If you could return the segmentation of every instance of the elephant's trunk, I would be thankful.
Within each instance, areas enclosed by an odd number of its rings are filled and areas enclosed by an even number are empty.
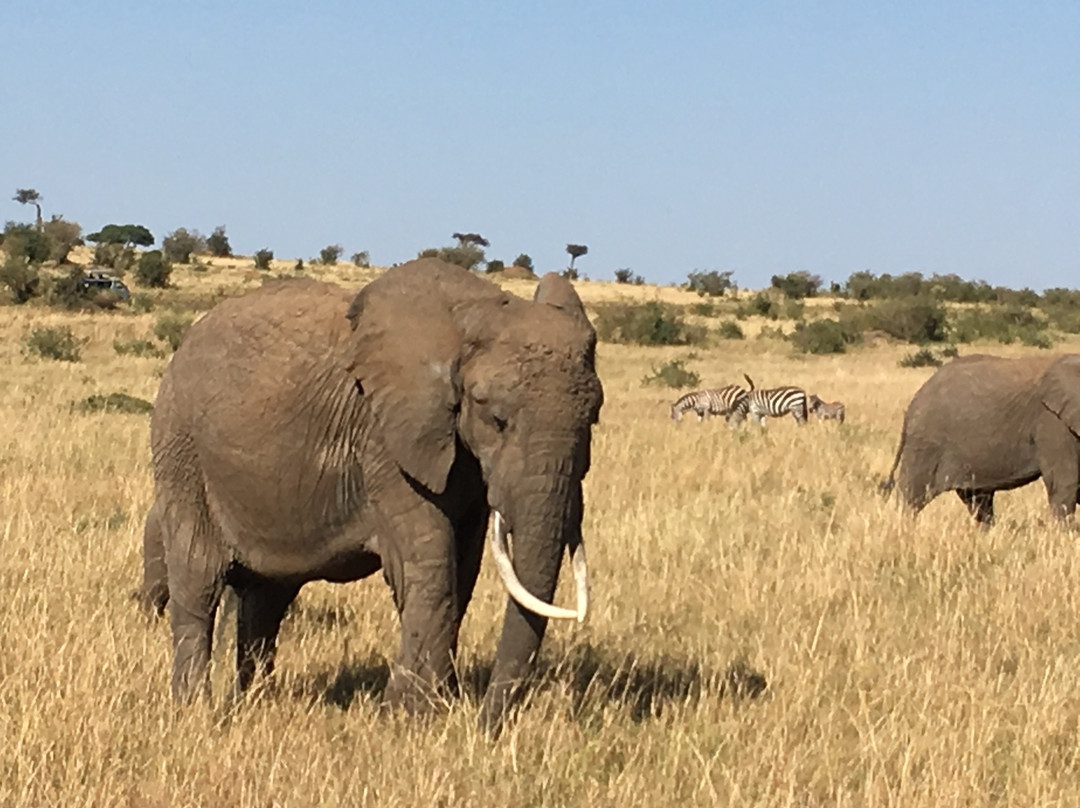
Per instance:
[[[547,626],[547,616],[583,618],[587,603],[583,544],[580,530],[582,507],[580,482],[565,479],[553,489],[524,499],[517,497],[510,527],[513,538],[512,556],[509,560],[514,579],[529,596],[524,607],[507,583],[512,596],[508,602],[490,683],[481,712],[481,724],[489,734],[498,735],[507,711],[512,706],[521,685],[527,679]],[[557,585],[564,548],[568,543],[574,556],[578,603],[577,611],[550,606]],[[537,600],[542,604],[541,615],[532,610]],[[495,553],[501,576],[503,563]],[[497,533],[502,533],[504,525],[500,524]],[[504,545],[504,538],[494,543]]]

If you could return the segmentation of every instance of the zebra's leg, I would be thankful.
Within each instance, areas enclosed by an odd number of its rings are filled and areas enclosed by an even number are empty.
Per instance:
[[[956,493],[965,504],[972,515],[981,526],[987,527],[991,525],[994,518],[993,505],[994,491],[977,491],[960,489]]]

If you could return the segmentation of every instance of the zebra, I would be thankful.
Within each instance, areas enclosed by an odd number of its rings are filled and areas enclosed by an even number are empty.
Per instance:
[[[695,391],[684,395],[671,405],[671,419],[678,423],[685,413],[692,410],[697,413],[699,422],[713,415],[723,415],[732,428],[737,427],[746,417],[748,410],[747,397],[749,392],[735,383],[721,388]],[[748,375],[744,374],[752,392],[755,388],[753,381]]]
[[[807,403],[808,413],[812,413],[816,415],[819,422],[825,420],[836,420],[840,424],[844,423],[845,417],[845,406],[841,401],[825,402],[815,394],[810,394]]]
[[[766,416],[781,417],[789,412],[797,423],[801,426],[807,422],[808,412],[808,400],[805,391],[797,387],[785,386],[771,389],[758,389],[748,393],[748,414],[759,426],[764,427]]]

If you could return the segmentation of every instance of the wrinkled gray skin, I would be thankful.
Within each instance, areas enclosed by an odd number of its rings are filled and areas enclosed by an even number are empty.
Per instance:
[[[1080,468],[1080,355],[1010,359],[981,355],[958,358],[940,368],[915,394],[906,412],[899,448],[889,477],[881,487],[887,492],[893,487],[895,471],[900,464],[899,489],[903,501],[916,513],[942,491],[955,490],[972,514],[982,524],[992,523],[994,492],[1019,487],[1043,477],[1053,514],[1062,518],[1071,516],[1076,508]]]
[[[258,669],[272,670],[276,636],[285,611],[305,582],[320,579],[345,583],[383,570],[401,619],[401,648],[383,697],[415,711],[428,708],[434,695],[456,689],[453,665],[459,629],[477,577],[491,508],[501,511],[513,533],[514,569],[527,589],[549,603],[554,593],[565,547],[581,542],[582,480],[588,469],[591,432],[602,403],[602,388],[594,369],[595,334],[570,283],[553,273],[542,278],[532,302],[515,297],[458,267],[429,258],[399,266],[365,287],[355,298],[335,286],[304,280],[282,282],[222,303],[192,327],[164,374],[152,419],[155,500],[145,524],[143,600],[160,613],[168,602],[174,645],[172,692],[181,702],[209,689],[207,671],[215,610],[226,583],[238,592],[237,687],[247,689]],[[496,732],[541,643],[547,621],[509,601],[481,718],[486,729]]]

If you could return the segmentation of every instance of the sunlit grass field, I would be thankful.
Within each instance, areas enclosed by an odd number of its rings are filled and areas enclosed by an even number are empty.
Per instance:
[[[75,314],[0,306],[0,706],[0,806],[668,806],[1080,806],[1080,554],[1075,537],[1050,523],[1041,483],[998,496],[998,526],[979,532],[955,496],[942,496],[912,523],[875,490],[892,462],[905,404],[931,371],[896,366],[910,347],[881,345],[834,357],[794,357],[787,343],[773,340],[717,341],[704,349],[601,347],[598,362],[607,398],[595,436],[585,524],[594,604],[585,626],[553,624],[543,647],[540,676],[524,708],[496,743],[475,731],[479,688],[493,655],[506,596],[487,564],[463,629],[461,664],[466,696],[426,722],[380,709],[378,696],[397,645],[397,620],[381,577],[349,585],[313,584],[304,589],[282,630],[277,681],[235,710],[225,709],[232,664],[231,625],[220,629],[213,679],[218,703],[177,712],[168,696],[170,645],[165,621],[147,622],[128,597],[140,580],[141,525],[152,494],[146,415],[82,414],[71,407],[91,394],[121,392],[152,400],[166,359],[118,355],[112,343],[148,335],[158,312]],[[671,423],[667,409],[677,392],[641,384],[654,366],[682,357],[708,387],[741,380],[745,371],[761,386],[796,384],[847,405],[847,423],[796,426],[790,419],[732,433],[721,421]],[[259,285],[260,276],[236,262],[178,275],[174,299],[205,300]],[[77,364],[27,357],[23,337],[41,325],[66,325],[87,341]],[[629,298],[695,302],[680,290],[584,283],[586,302]],[[373,273],[343,267],[311,269],[355,288]],[[763,676],[768,686],[754,698],[747,694],[748,670]],[[528,296],[532,284],[515,280],[507,288]],[[556,599],[568,603],[573,589],[565,580]],[[981,346],[1012,355],[1028,349]]]

